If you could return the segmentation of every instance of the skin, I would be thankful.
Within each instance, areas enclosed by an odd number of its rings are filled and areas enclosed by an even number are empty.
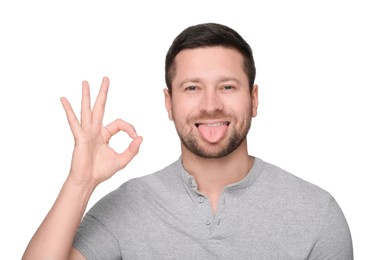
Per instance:
[[[215,213],[220,195],[225,186],[242,180],[248,173],[253,164],[254,159],[248,155],[246,133],[249,129],[251,118],[257,115],[258,97],[258,89],[255,85],[250,93],[247,79],[242,66],[243,58],[236,50],[219,47],[211,47],[181,51],[175,59],[177,69],[172,86],[172,94],[164,90],[166,108],[170,119],[174,121],[179,136],[186,138],[190,135],[194,143],[205,153],[214,158],[206,158],[193,152],[182,142],[181,146],[183,163],[186,170],[196,178],[200,191],[208,197]],[[142,142],[142,137],[138,136],[133,126],[119,119],[104,127],[102,124],[109,85],[109,79],[104,77],[95,104],[91,109],[89,85],[85,80],[82,85],[82,102],[80,119],[79,121],[66,97],[61,99],[75,142],[70,171],[68,176],[52,208],[32,238],[24,254],[22,259],[86,259],[81,253],[72,247],[74,237],[93,191],[99,184],[113,176],[116,172],[124,168],[136,155]],[[230,122],[226,132],[220,140],[210,143],[202,138],[196,126],[197,123],[217,123],[222,120]],[[109,139],[120,131],[124,131],[133,139],[128,148],[120,154],[109,147]],[[243,136],[236,148],[227,155],[220,157],[221,152],[226,149],[234,132]],[[209,115],[217,115],[210,119]]]
[[[109,83],[109,79],[104,77],[94,106],[91,110],[89,83],[85,81],[82,84],[82,103],[80,122],[77,118],[70,104],[66,98],[61,99],[75,142],[70,172],[52,208],[32,238],[24,254],[22,259],[85,259],[77,250],[72,248],[72,243],[76,232],[92,193],[99,184],[113,176],[116,172],[124,168],[134,157],[138,152],[143,137],[138,136],[133,126],[120,119],[116,120],[105,127],[102,124]],[[113,150],[108,143],[111,137],[120,131],[124,131],[133,139],[126,150],[120,153]]]
[[[248,156],[246,134],[249,129],[251,118],[257,116],[258,98],[258,87],[254,85],[251,93],[248,84],[248,79],[243,69],[243,57],[237,50],[221,47],[210,47],[184,50],[179,53],[175,59],[177,71],[172,83],[172,94],[170,95],[168,90],[164,90],[165,98],[165,105],[170,119],[174,121],[178,133],[183,139],[190,134],[197,144],[206,154],[217,155],[228,146],[229,138],[235,132],[245,136],[237,148],[229,154],[220,158],[205,158],[194,153],[182,141],[181,148],[184,168],[196,179],[199,191],[207,196],[215,213],[217,209],[220,194],[225,186],[240,181],[246,176],[253,164],[253,158]],[[226,133],[218,143],[211,143],[201,137],[197,125],[199,123],[215,123],[229,121],[229,125]],[[222,118],[208,118],[207,116],[199,117],[199,115],[212,115],[214,114],[223,114]]]

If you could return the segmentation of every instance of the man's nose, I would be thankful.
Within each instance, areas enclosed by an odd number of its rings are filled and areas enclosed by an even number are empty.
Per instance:
[[[223,103],[220,96],[219,95],[215,89],[208,89],[204,91],[204,92],[200,106],[200,109],[204,111],[211,112],[224,109],[223,108]]]

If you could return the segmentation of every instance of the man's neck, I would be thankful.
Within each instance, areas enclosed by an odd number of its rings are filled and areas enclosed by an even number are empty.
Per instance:
[[[246,177],[253,165],[254,159],[255,158],[248,156],[246,140],[237,149],[230,154],[224,157],[216,159],[208,159],[200,157],[187,150],[188,149],[182,147],[182,159],[183,165],[186,171],[195,178],[198,186],[198,190],[209,198],[210,201],[215,212],[222,190],[228,185],[239,182]]]

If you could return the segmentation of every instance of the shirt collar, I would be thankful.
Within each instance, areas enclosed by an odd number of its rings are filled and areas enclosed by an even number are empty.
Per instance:
[[[253,159],[255,159],[253,165],[251,169],[245,178],[238,182],[226,186],[224,190],[227,190],[232,191],[241,189],[246,188],[253,184],[256,181],[260,174],[264,164],[264,162],[260,159],[256,157]],[[182,161],[180,156],[176,164],[179,172],[180,172],[181,177],[185,186],[190,189],[199,193],[197,184],[195,178],[191,175],[184,169]]]

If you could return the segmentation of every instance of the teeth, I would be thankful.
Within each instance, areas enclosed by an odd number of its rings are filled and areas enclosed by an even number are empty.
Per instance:
[[[207,124],[207,126],[215,127],[216,126],[220,126],[224,124],[225,123],[215,123],[211,124]]]
[[[215,127],[223,125],[229,125],[229,122],[219,122],[215,123],[196,123],[195,126],[198,127],[200,126],[198,125],[205,125],[209,127]]]
[[[205,123],[201,124],[203,123],[200,124],[196,124],[198,128],[199,125],[201,125],[212,126],[210,127],[215,126],[228,125],[228,123],[226,122],[220,122],[216,123],[212,123],[208,124]]]

